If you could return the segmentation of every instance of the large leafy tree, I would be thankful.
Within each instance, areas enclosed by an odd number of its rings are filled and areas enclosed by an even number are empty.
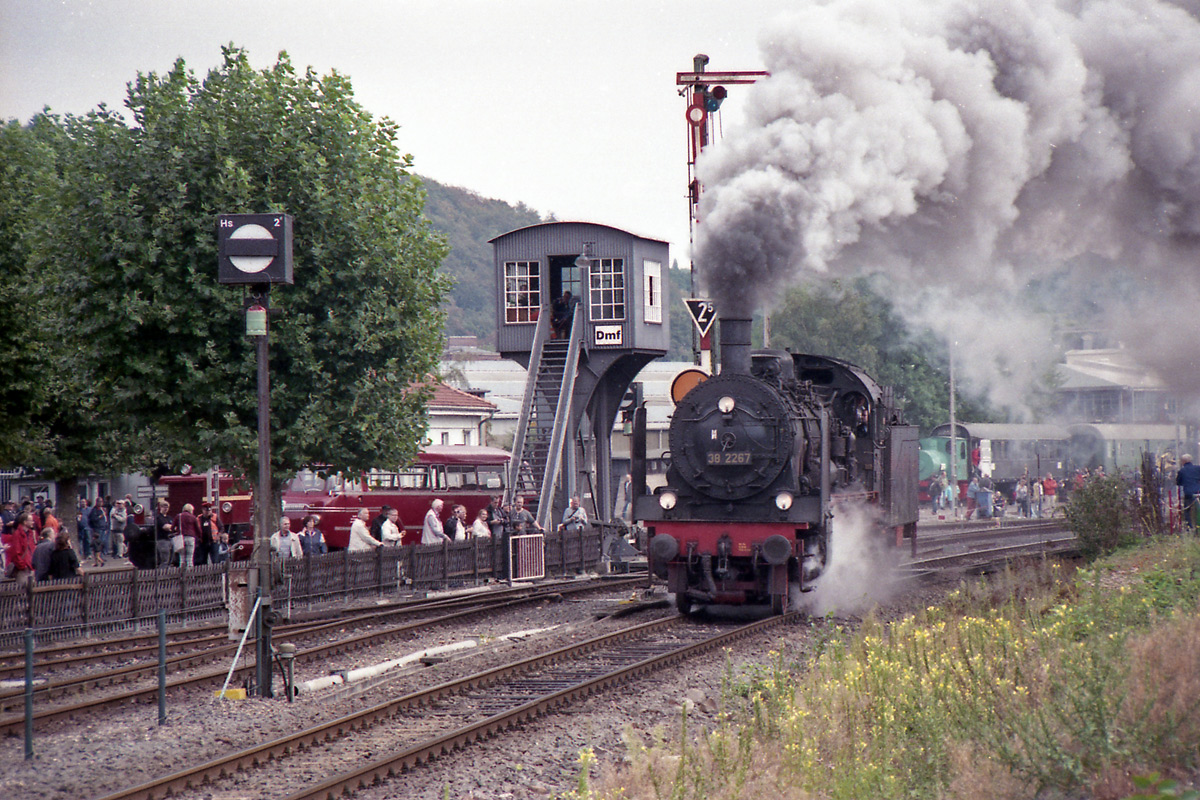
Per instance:
[[[112,462],[121,466],[170,468],[220,464],[253,473],[256,458],[255,345],[244,333],[243,289],[218,285],[215,221],[220,213],[286,212],[295,218],[295,285],[272,290],[271,351],[272,462],[278,478],[311,463],[344,470],[398,463],[414,452],[424,428],[424,393],[414,387],[435,368],[441,345],[442,316],[437,309],[448,286],[437,270],[446,248],[422,214],[424,192],[396,145],[396,126],[387,119],[376,120],[357,103],[345,76],[295,71],[285,53],[271,69],[255,70],[242,49],[228,47],[222,65],[200,80],[180,61],[166,75],[142,74],[129,86],[126,115],[102,108],[85,116],[50,120],[62,130],[57,140],[62,183],[58,224],[41,255],[59,287],[81,405],[102,430]]]
[[[39,201],[53,193],[53,153],[32,130],[11,122],[0,127],[0,276],[0,308],[5,316],[0,331],[0,414],[5,434],[0,439],[0,466],[27,464],[29,459],[50,450],[50,438],[43,417],[49,390],[48,330],[38,277],[29,254],[36,241],[36,218],[46,210],[38,207]]]

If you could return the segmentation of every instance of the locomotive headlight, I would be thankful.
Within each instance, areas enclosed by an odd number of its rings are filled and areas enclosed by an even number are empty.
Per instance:
[[[229,514],[233,509],[232,503],[228,501],[222,502],[221,509],[222,513]]]
[[[792,493],[785,491],[780,491],[775,497],[775,503],[778,509],[785,511],[791,508],[794,499]]]
[[[734,399],[730,396],[726,395],[721,397],[718,401],[717,406],[720,412],[724,414],[728,414],[732,412],[736,406]]]
[[[664,491],[658,495],[658,501],[662,509],[667,510],[674,508],[677,502],[677,496],[674,492],[668,491]]]

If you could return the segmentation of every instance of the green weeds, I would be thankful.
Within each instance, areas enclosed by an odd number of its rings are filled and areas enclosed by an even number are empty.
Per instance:
[[[806,664],[787,663],[782,657],[739,671],[727,668],[721,711],[711,729],[695,730],[685,711],[675,742],[634,743],[631,766],[604,785],[621,785],[621,790],[578,788],[575,798],[748,798],[758,796],[843,799],[1025,797],[1045,788],[1069,793],[1087,789],[1096,798],[1146,797],[1197,797],[1155,777],[1145,784],[1124,776],[1200,767],[1200,568],[1200,547],[1192,540],[1173,539],[1128,551],[1073,574],[1054,565],[1005,575],[957,591],[941,605],[887,625],[868,618],[856,633],[819,624],[821,640]]]

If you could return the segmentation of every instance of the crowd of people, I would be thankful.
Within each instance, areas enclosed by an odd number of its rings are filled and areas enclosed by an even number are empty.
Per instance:
[[[519,535],[544,529],[526,507],[522,496],[506,503],[503,495],[495,495],[487,506],[479,510],[474,519],[469,521],[466,506],[455,503],[446,514],[446,503],[440,498],[432,500],[421,525],[420,544],[427,545],[505,535]],[[402,544],[404,527],[397,510],[385,505],[373,519],[368,509],[361,508],[351,526],[349,545],[350,551],[365,551],[385,546],[398,546]],[[558,530],[580,530],[588,525],[587,515],[578,496],[571,498]]]
[[[1020,477],[1008,493],[1000,490],[990,475],[976,475],[971,478],[961,503],[966,519],[979,518],[997,518],[1006,514],[1011,503],[1017,515],[1026,518],[1039,518],[1052,515],[1059,502],[1063,486],[1048,472],[1044,478],[1026,474]],[[955,486],[948,479],[944,468],[932,478],[928,489],[932,510],[936,514],[952,508]]]
[[[0,508],[0,542],[3,546],[6,575],[22,583],[80,576],[84,564],[102,568],[109,559],[128,560],[134,567],[148,569],[171,565],[189,567],[228,560],[230,551],[228,534],[223,531],[215,510],[205,503],[198,516],[192,504],[186,504],[174,517],[166,500],[159,500],[154,516],[143,526],[134,521],[136,502],[128,495],[124,498],[100,497],[80,497],[76,504],[73,533],[60,517],[52,501],[43,497],[4,502]]]
[[[76,504],[74,534],[60,519],[50,499],[42,498],[5,502],[0,510],[5,576],[24,583],[81,575],[83,565],[104,566],[109,559],[127,560],[139,569],[179,566],[190,567],[223,562],[231,557],[230,534],[223,529],[216,508],[205,502],[198,512],[190,502],[173,515],[170,502],[160,498],[143,526],[135,520],[135,502],[130,495],[117,499],[110,497],[80,498]],[[433,499],[421,526],[421,545],[541,531],[542,527],[519,496],[509,503],[499,494],[470,521],[465,506],[457,503],[447,510],[443,499]],[[355,552],[402,544],[404,529],[397,510],[385,505],[373,519],[368,509],[361,509],[353,521],[348,549]],[[278,530],[270,537],[270,550],[281,558],[301,558],[330,552],[316,513],[305,517],[295,532],[290,518],[282,517]],[[564,511],[558,530],[573,531],[588,527],[588,516],[576,495]]]

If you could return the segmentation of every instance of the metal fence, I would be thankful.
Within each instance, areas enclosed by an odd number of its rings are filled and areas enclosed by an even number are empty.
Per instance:
[[[0,582],[0,649],[19,650],[25,628],[32,628],[39,643],[61,641],[80,636],[155,628],[158,611],[165,608],[170,624],[183,625],[224,619],[230,587],[244,586],[248,561],[198,567],[90,572],[79,578],[44,582],[22,588],[12,581]],[[506,538],[481,538],[426,546],[384,547],[363,553],[345,551],[300,559],[275,560],[273,598],[276,609],[308,609],[366,598],[427,591],[508,579],[509,544]],[[598,528],[579,532],[545,534],[544,560],[547,577],[562,576],[594,569],[601,561],[602,530]]]

